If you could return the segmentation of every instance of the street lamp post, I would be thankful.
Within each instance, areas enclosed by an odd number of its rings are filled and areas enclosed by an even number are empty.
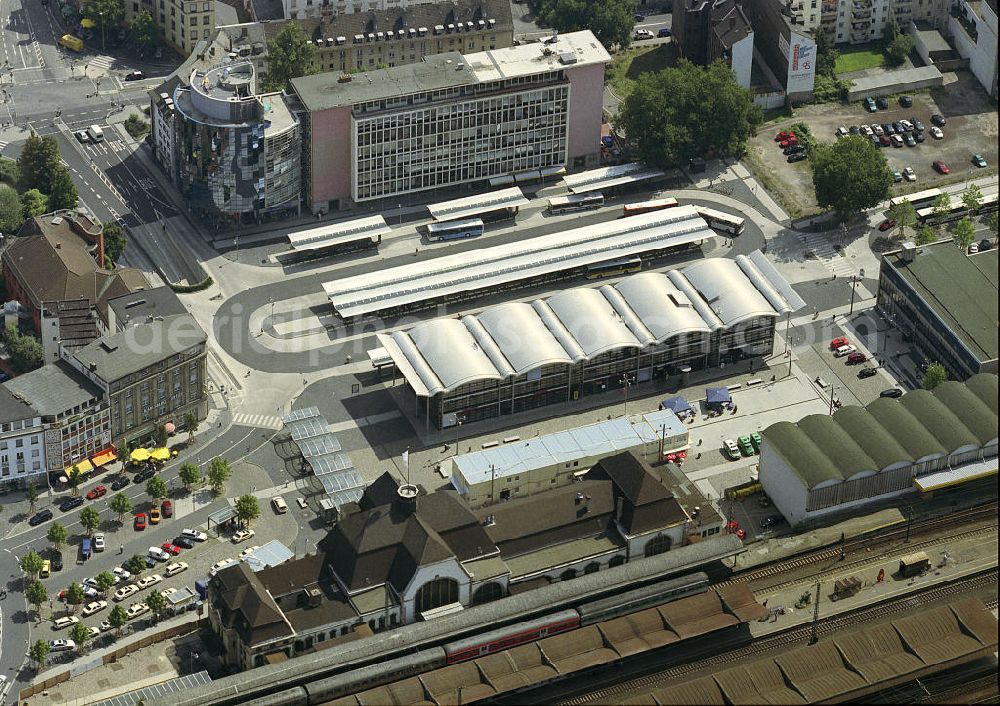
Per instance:
[[[849,316],[853,315],[853,309],[855,298],[856,283],[860,280],[864,278],[865,272],[863,268],[861,268],[858,275],[851,275],[851,296]]]
[[[633,376],[627,373],[623,373],[620,378],[620,382],[623,386],[624,390],[624,416],[628,416],[627,415],[628,392],[630,385],[634,384],[635,380]]]
[[[834,410],[835,397],[834,393],[838,386],[831,385],[830,393],[829,410],[829,414],[832,415]]]
[[[100,21],[101,25],[102,43],[102,52],[106,51],[105,50],[105,37],[104,16],[104,12],[99,12]]]

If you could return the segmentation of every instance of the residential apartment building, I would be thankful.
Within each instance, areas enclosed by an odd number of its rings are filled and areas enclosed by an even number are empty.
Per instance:
[[[215,6],[213,0],[125,0],[126,21],[130,21],[142,10],[149,11],[160,30],[162,38],[182,56],[188,56],[195,48],[199,41],[208,39],[215,31]]]
[[[960,55],[969,60],[969,68],[992,98],[998,98],[998,23],[997,0],[958,0],[948,18],[947,31]]]
[[[673,5],[672,20],[673,40],[679,55],[699,65],[706,66],[720,59],[726,62],[736,74],[738,83],[745,88],[750,88],[753,57],[754,31],[738,0],[679,0]]]
[[[426,2],[426,0],[280,0],[285,19],[302,19],[328,13],[337,15],[366,13],[367,12],[393,10],[401,8],[408,8]],[[266,18],[259,17],[256,19],[261,20]]]
[[[425,57],[420,62],[352,75],[332,72],[292,79],[293,89],[307,111],[305,164],[303,170],[308,206],[315,212],[334,210],[377,199],[467,183],[474,183],[531,170],[559,167],[582,168],[598,164],[605,64],[611,57],[590,31],[563,34],[549,41],[464,55],[454,51]]]
[[[786,0],[773,0],[782,5],[790,23],[798,29],[807,33],[823,30],[830,42],[837,44],[859,44],[880,40],[890,19],[894,19],[901,31],[906,32],[913,21],[922,20],[940,28],[950,4],[943,0]],[[747,7],[758,3],[746,3]]]
[[[6,488],[17,487],[24,487],[30,483],[37,483],[45,474],[45,453],[44,438],[41,415],[18,395],[12,392],[6,387],[0,385],[0,487]]]
[[[513,29],[510,5],[507,0],[457,0],[444,3],[435,2],[403,6],[397,8],[360,13],[316,15],[294,20],[306,34],[315,49],[315,63],[319,71],[356,72],[420,62],[425,56],[447,52],[470,53],[508,47],[513,45]],[[281,32],[287,22],[264,22],[263,27],[267,39],[271,39]]]
[[[110,406],[102,389],[63,359],[5,382],[5,388],[27,402],[39,413],[44,430],[44,446],[45,470],[54,474],[62,474],[66,469],[84,462],[99,463],[112,449],[112,436]]]
[[[121,446],[148,437],[157,425],[172,421],[177,424],[190,412],[201,421],[207,415],[206,368],[206,335],[191,315],[185,314],[158,316],[153,320],[134,324],[117,333],[104,337],[65,357],[66,361],[101,389],[110,406],[112,437]]]

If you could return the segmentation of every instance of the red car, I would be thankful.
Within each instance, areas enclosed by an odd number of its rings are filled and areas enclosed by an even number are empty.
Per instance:
[[[166,552],[174,556],[178,555],[181,551],[180,547],[168,542],[161,545],[161,548]]]
[[[932,164],[933,168],[941,174],[944,175],[950,174],[950,169],[947,164],[940,160],[935,160]]]
[[[867,360],[867,356],[863,353],[857,351],[848,355],[847,360],[847,365],[853,365],[863,363]]]
[[[104,496],[107,492],[107,489],[103,485],[98,485],[86,494],[86,498],[89,500],[94,500]]]
[[[172,502],[169,500],[164,500],[161,505],[161,510],[163,518],[168,518],[172,517]]]
[[[137,513],[134,518],[134,530],[139,531],[144,530],[146,527],[147,521],[145,513]]]
[[[786,140],[790,138],[794,138],[795,136],[794,132],[788,131],[781,131],[776,134],[774,139],[776,142],[780,142]]]
[[[798,145],[798,140],[793,134],[787,139],[783,140],[779,143],[779,147],[783,149],[792,146]]]
[[[839,337],[833,339],[830,344],[830,350],[835,350],[843,346],[848,345],[848,339],[845,337]]]
[[[888,230],[896,226],[897,221],[893,219],[887,219],[882,222],[878,225],[878,230],[883,232]]]

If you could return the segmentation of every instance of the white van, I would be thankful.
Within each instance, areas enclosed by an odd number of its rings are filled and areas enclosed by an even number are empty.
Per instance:
[[[92,142],[96,143],[104,141],[104,135],[103,131],[101,127],[97,125],[91,125],[87,130],[87,134],[88,134]]]
[[[170,555],[166,551],[161,548],[157,547],[150,547],[148,551],[148,556],[153,559],[159,561],[164,562],[170,560]]]
[[[839,358],[850,354],[857,350],[854,345],[845,345],[841,346],[834,351],[834,356]]]

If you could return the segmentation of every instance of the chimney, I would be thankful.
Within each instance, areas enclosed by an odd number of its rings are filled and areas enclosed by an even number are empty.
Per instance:
[[[415,511],[416,501],[418,490],[416,486],[411,484],[403,484],[397,488],[397,498],[395,504],[396,508],[402,515],[407,516],[411,515]]]
[[[310,608],[315,608],[319,607],[321,600],[322,595],[320,589],[315,587],[307,590],[308,595],[307,602]]]
[[[915,245],[912,241],[903,242],[901,253],[901,260],[905,263],[912,263],[917,253],[917,249]]]

